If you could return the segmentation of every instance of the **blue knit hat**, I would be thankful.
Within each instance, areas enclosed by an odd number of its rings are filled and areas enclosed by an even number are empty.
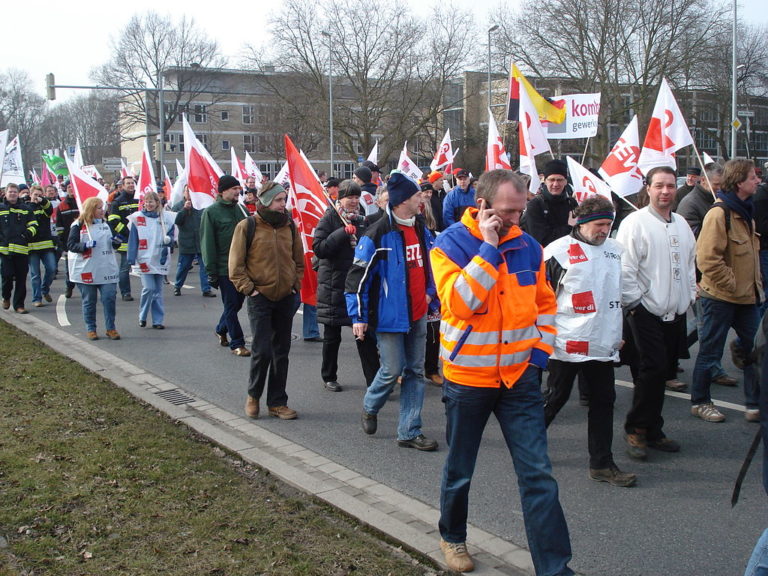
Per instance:
[[[405,174],[399,171],[393,171],[390,175],[387,185],[387,189],[389,192],[389,204],[393,207],[398,206],[420,191],[418,183]]]

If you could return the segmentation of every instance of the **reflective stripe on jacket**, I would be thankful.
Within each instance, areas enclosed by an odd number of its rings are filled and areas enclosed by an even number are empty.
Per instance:
[[[471,208],[464,213],[461,222],[446,229],[437,239],[430,255],[439,298],[442,305],[441,337],[441,354],[446,379],[459,384],[480,387],[512,387],[530,363],[545,368],[555,340],[554,318],[556,311],[555,296],[547,281],[540,243],[515,226],[501,239],[497,248],[483,241],[476,218],[477,209]]]

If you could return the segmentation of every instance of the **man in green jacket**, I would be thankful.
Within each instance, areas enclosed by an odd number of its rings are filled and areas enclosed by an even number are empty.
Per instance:
[[[217,295],[211,290],[200,247],[200,225],[203,211],[194,208],[190,199],[188,188],[184,188],[184,198],[175,204],[171,210],[177,213],[175,222],[178,229],[179,256],[174,284],[174,295],[180,296],[182,287],[192,266],[193,262],[197,257],[199,263],[199,272],[200,288],[204,297],[213,297]]]
[[[237,291],[228,274],[228,258],[233,235],[237,223],[247,217],[246,211],[238,202],[241,186],[238,180],[230,175],[223,175],[218,182],[218,196],[216,202],[203,211],[200,227],[201,235],[201,251],[210,286],[219,289],[222,299],[224,309],[215,330],[220,346],[229,346],[234,355],[244,357],[252,355],[245,345],[244,333],[238,319],[238,313],[242,307],[245,296]]]

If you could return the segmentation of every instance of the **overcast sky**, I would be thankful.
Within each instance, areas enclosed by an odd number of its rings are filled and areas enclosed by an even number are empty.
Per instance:
[[[0,54],[0,71],[16,68],[28,71],[36,91],[44,96],[46,73],[51,72],[55,74],[57,84],[76,85],[91,85],[89,74],[92,69],[107,61],[110,55],[110,38],[119,34],[121,23],[127,22],[134,14],[154,10],[161,14],[183,14],[194,19],[196,24],[218,42],[232,66],[236,66],[241,48],[247,42],[258,44],[257,39],[265,37],[268,18],[282,5],[282,0],[229,0],[225,2],[205,2],[198,0],[169,0],[159,3],[155,0],[132,0],[116,3],[92,0],[75,0],[68,2],[45,0],[36,3],[23,0],[14,0],[3,4],[3,21],[7,24],[4,47]],[[759,24],[768,22],[767,0],[739,0],[739,14],[747,22]],[[500,0],[453,0],[453,4],[460,8],[473,10],[476,22],[481,28],[489,22],[489,14]],[[429,0],[407,0],[415,14],[421,17],[427,16],[434,2]],[[60,100],[72,96],[76,91],[59,89],[56,96]],[[515,7],[520,0],[508,0]]]

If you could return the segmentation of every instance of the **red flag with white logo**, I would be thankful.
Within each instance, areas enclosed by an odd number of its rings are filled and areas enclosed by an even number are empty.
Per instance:
[[[579,163],[570,157],[567,157],[568,170],[571,177],[574,195],[575,199],[580,203],[591,196],[600,195],[610,200],[612,199],[609,186],[597,176],[585,168]]]
[[[328,202],[321,183],[317,178],[314,170],[304,155],[298,150],[289,137],[285,135],[286,156],[291,185],[290,193],[293,219],[297,223],[304,250],[304,260],[305,266],[301,289],[301,298],[303,303],[313,306],[317,304],[317,274],[312,268],[311,260],[313,255],[313,240],[314,230],[328,207]]]
[[[488,109],[489,115],[485,170],[504,169],[512,170],[508,155],[506,151],[499,133],[496,122],[490,109]]]
[[[108,196],[108,191],[97,181],[82,171],[81,167],[79,167],[71,160],[67,156],[66,161],[69,172],[69,178],[74,190],[74,194],[79,210],[82,211],[84,202],[89,198],[96,196],[106,203]]]
[[[666,80],[662,79],[660,88],[638,162],[638,166],[643,173],[647,173],[653,167],[668,166],[676,170],[675,152],[684,147],[693,144],[693,139],[688,128],[684,117]]]
[[[623,197],[636,193],[643,187],[643,176],[638,166],[638,162],[640,155],[638,124],[637,116],[634,116],[600,167],[599,172],[615,193]]]
[[[215,202],[218,192],[218,180],[224,173],[195,135],[185,116],[183,116],[183,123],[185,154],[185,168],[187,176],[187,182],[193,207],[199,210],[204,209]]]
[[[141,162],[141,166],[137,189],[138,194],[139,206],[141,207],[143,203],[143,198],[146,193],[156,191],[156,182],[152,162],[149,153],[147,140],[145,140]]]
[[[452,147],[449,128],[447,130],[440,144],[430,165],[431,170],[436,171],[449,165],[452,164],[454,156],[452,149]]]
[[[230,147],[231,157],[231,172],[232,176],[236,178],[240,183],[243,188],[245,188],[245,183],[247,176],[245,169],[243,165],[239,160],[236,154],[234,146]]]

